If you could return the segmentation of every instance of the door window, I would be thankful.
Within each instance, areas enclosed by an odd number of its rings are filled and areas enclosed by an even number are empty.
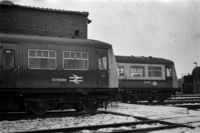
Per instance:
[[[107,70],[107,55],[100,54],[98,58],[98,69],[101,70]]]
[[[124,76],[124,66],[118,66],[118,76]]]
[[[13,68],[14,66],[15,61],[14,63],[15,54],[15,51],[13,50],[8,49],[4,49],[3,52],[3,66],[6,68]]]
[[[171,77],[172,75],[171,68],[166,68],[167,73],[167,77]]]

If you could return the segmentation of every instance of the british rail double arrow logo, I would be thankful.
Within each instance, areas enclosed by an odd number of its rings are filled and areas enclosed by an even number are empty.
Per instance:
[[[79,77],[79,76],[73,74],[73,76],[72,77],[68,77],[70,78],[69,82],[73,82],[77,84],[80,84],[78,83],[83,82],[83,77]]]

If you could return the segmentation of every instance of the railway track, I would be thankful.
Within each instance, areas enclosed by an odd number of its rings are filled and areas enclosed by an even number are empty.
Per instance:
[[[140,121],[129,122],[125,122],[109,124],[93,125],[87,126],[71,127],[63,128],[49,129],[37,130],[33,130],[22,132],[24,131],[16,132],[15,133],[55,133],[61,132],[66,133],[72,132],[70,133],[77,132],[84,130],[88,130],[95,133],[95,132],[104,131],[107,129],[107,132],[113,133],[114,132],[122,133],[137,132],[146,132],[159,130],[175,128],[180,127],[194,128],[193,127],[182,124],[178,124],[169,122],[163,121],[163,119],[157,120],[150,120],[144,117],[133,116],[131,115],[120,113],[111,112],[107,111],[101,111],[97,113],[101,113],[112,114],[116,115],[133,117],[138,119]],[[143,128],[142,129],[143,125],[150,125],[147,127]],[[170,119],[169,117],[168,119]]]
[[[39,118],[41,119],[50,118],[59,117],[57,118],[68,117],[75,117],[82,116],[88,114],[85,112],[78,112],[71,110],[73,111],[69,110],[71,111],[55,111],[47,112],[46,114],[42,115],[32,115],[28,113],[23,112],[13,113],[1,113],[0,116],[0,121],[6,120],[8,121],[21,120],[19,119],[29,120],[27,119],[31,120]]]
[[[135,122],[121,123],[98,125],[90,126],[78,127],[54,129],[37,130],[27,131],[23,132],[26,133],[49,133],[53,132],[54,133],[59,132],[63,132],[67,133],[72,132],[77,132],[83,130],[92,130],[92,132],[95,132],[94,130],[96,130],[104,128],[119,128],[123,126],[126,126],[131,128],[127,130],[121,129],[116,129],[113,131],[110,132],[114,132],[122,133],[135,132],[145,132],[167,129],[175,128],[180,127],[188,127],[188,126],[166,122],[162,122],[155,120],[147,120],[149,121]],[[141,125],[144,124],[148,124],[153,125],[153,127],[145,128],[137,128],[136,129],[137,125]],[[24,133],[20,131],[21,132],[14,132],[17,133]],[[157,126],[155,128],[155,125],[159,125]]]
[[[172,99],[166,100],[161,104],[163,105],[171,105],[177,107],[182,107],[190,109],[200,109],[200,98],[181,98],[179,99]],[[140,101],[135,104],[148,105],[158,105],[161,103],[159,103],[156,101],[150,103],[147,101]]]
[[[164,121],[164,119],[156,120],[152,120],[148,119],[145,117],[133,116],[128,114],[118,113],[106,111],[99,111],[98,114],[109,114],[123,116],[129,117],[133,117],[138,120],[137,121],[129,122],[124,122],[107,124],[95,125],[81,126],[75,127],[57,128],[37,130],[19,131],[14,132],[17,133],[40,133],[54,133],[61,132],[65,133],[72,132],[78,132],[82,130],[89,130],[92,132],[98,132],[98,131],[107,129],[107,131],[110,130],[109,132],[117,132],[121,133],[136,132],[146,132],[160,130],[174,128],[181,127],[194,128],[183,124],[178,124]],[[60,114],[58,113],[54,113],[54,116],[59,117],[65,116],[64,117],[73,115],[76,116],[81,115],[80,113],[70,112],[65,113],[61,112]],[[49,113],[51,114],[44,115],[43,118],[46,117],[53,117],[53,114]],[[148,125],[147,127],[143,128],[143,125]],[[166,118],[169,119],[171,118]]]
[[[173,95],[171,96],[175,98],[180,97],[199,97],[200,99],[200,94],[175,94],[177,95]]]
[[[175,107],[183,107],[184,108],[191,109],[195,110],[200,109],[200,105],[175,105]]]

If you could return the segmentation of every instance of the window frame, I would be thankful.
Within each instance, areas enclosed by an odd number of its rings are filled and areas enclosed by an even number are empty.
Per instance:
[[[148,68],[148,77],[151,78],[162,78],[162,73],[163,75],[162,71],[162,67],[160,66],[148,66],[147,70]],[[150,67],[155,68],[161,68],[159,70],[153,69],[155,70],[150,70]],[[155,71],[157,75],[158,71],[160,74],[160,76],[156,75],[155,77]],[[153,76],[150,75],[150,72],[154,72]]]
[[[108,69],[108,56],[105,54],[99,54],[98,57],[98,70],[101,71],[107,71]],[[107,60],[104,60],[105,59]]]
[[[56,70],[57,68],[57,52],[54,50],[39,49],[29,49],[28,52],[28,69],[44,70]],[[34,58],[39,59],[43,58],[44,59],[55,59],[55,67],[53,68],[31,68],[30,65],[30,58]],[[50,57],[50,51],[53,51],[55,53],[55,57]],[[30,51],[33,50],[35,51],[35,56],[30,56]],[[44,57],[43,54],[44,56],[43,51],[47,51],[48,53],[48,57]],[[42,51],[42,56],[38,56],[37,51]]]
[[[118,66],[118,76],[125,76],[125,70],[124,66]],[[121,72],[121,70],[122,70],[122,71]]]
[[[171,78],[172,76],[172,68],[170,67],[166,67],[166,77]]]
[[[62,51],[62,69],[65,70],[69,70],[74,71],[72,70],[81,71],[88,71],[89,69],[89,56],[88,52],[76,51]],[[64,67],[64,60],[72,60],[77,61],[75,60],[87,61],[87,68],[85,69],[69,69]],[[70,57],[69,58],[65,58],[64,55],[65,52],[69,52],[70,53]],[[76,57],[78,53],[81,53],[81,57],[80,58],[76,58]],[[87,54],[87,59],[83,58],[83,54]],[[74,57],[72,59],[71,54],[72,53],[74,53]]]
[[[141,65],[130,65],[130,77],[135,78],[145,78],[146,74],[145,66]],[[132,70],[131,72],[132,68],[135,68],[133,67],[137,67],[138,70],[138,67],[142,68],[142,76],[132,76]]]
[[[16,67],[15,66],[15,50],[13,49],[3,49],[3,53],[1,54],[3,54],[2,63],[3,67],[5,67],[5,69],[8,69]],[[10,60],[11,62],[10,61],[9,66],[8,68],[6,61],[7,61],[7,56],[4,55],[7,54],[8,50],[11,54],[12,52],[12,60]],[[11,66],[10,64],[10,62],[12,64]]]

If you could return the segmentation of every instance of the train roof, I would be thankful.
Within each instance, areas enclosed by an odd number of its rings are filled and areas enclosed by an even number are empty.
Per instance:
[[[149,56],[150,57],[138,56],[120,56],[119,55],[115,56],[116,58],[116,62],[119,63],[131,63],[146,64],[174,64],[174,63],[173,61],[162,58],[155,57]]]
[[[14,44],[22,43],[26,43],[35,44],[33,43],[42,44],[51,44],[64,45],[70,46],[68,45],[75,46],[80,46],[98,48],[110,48],[113,46],[107,43],[95,40],[85,39],[69,38],[53,37],[39,36],[31,35],[27,35],[9,34],[4,34],[0,33],[0,43],[16,43]]]

